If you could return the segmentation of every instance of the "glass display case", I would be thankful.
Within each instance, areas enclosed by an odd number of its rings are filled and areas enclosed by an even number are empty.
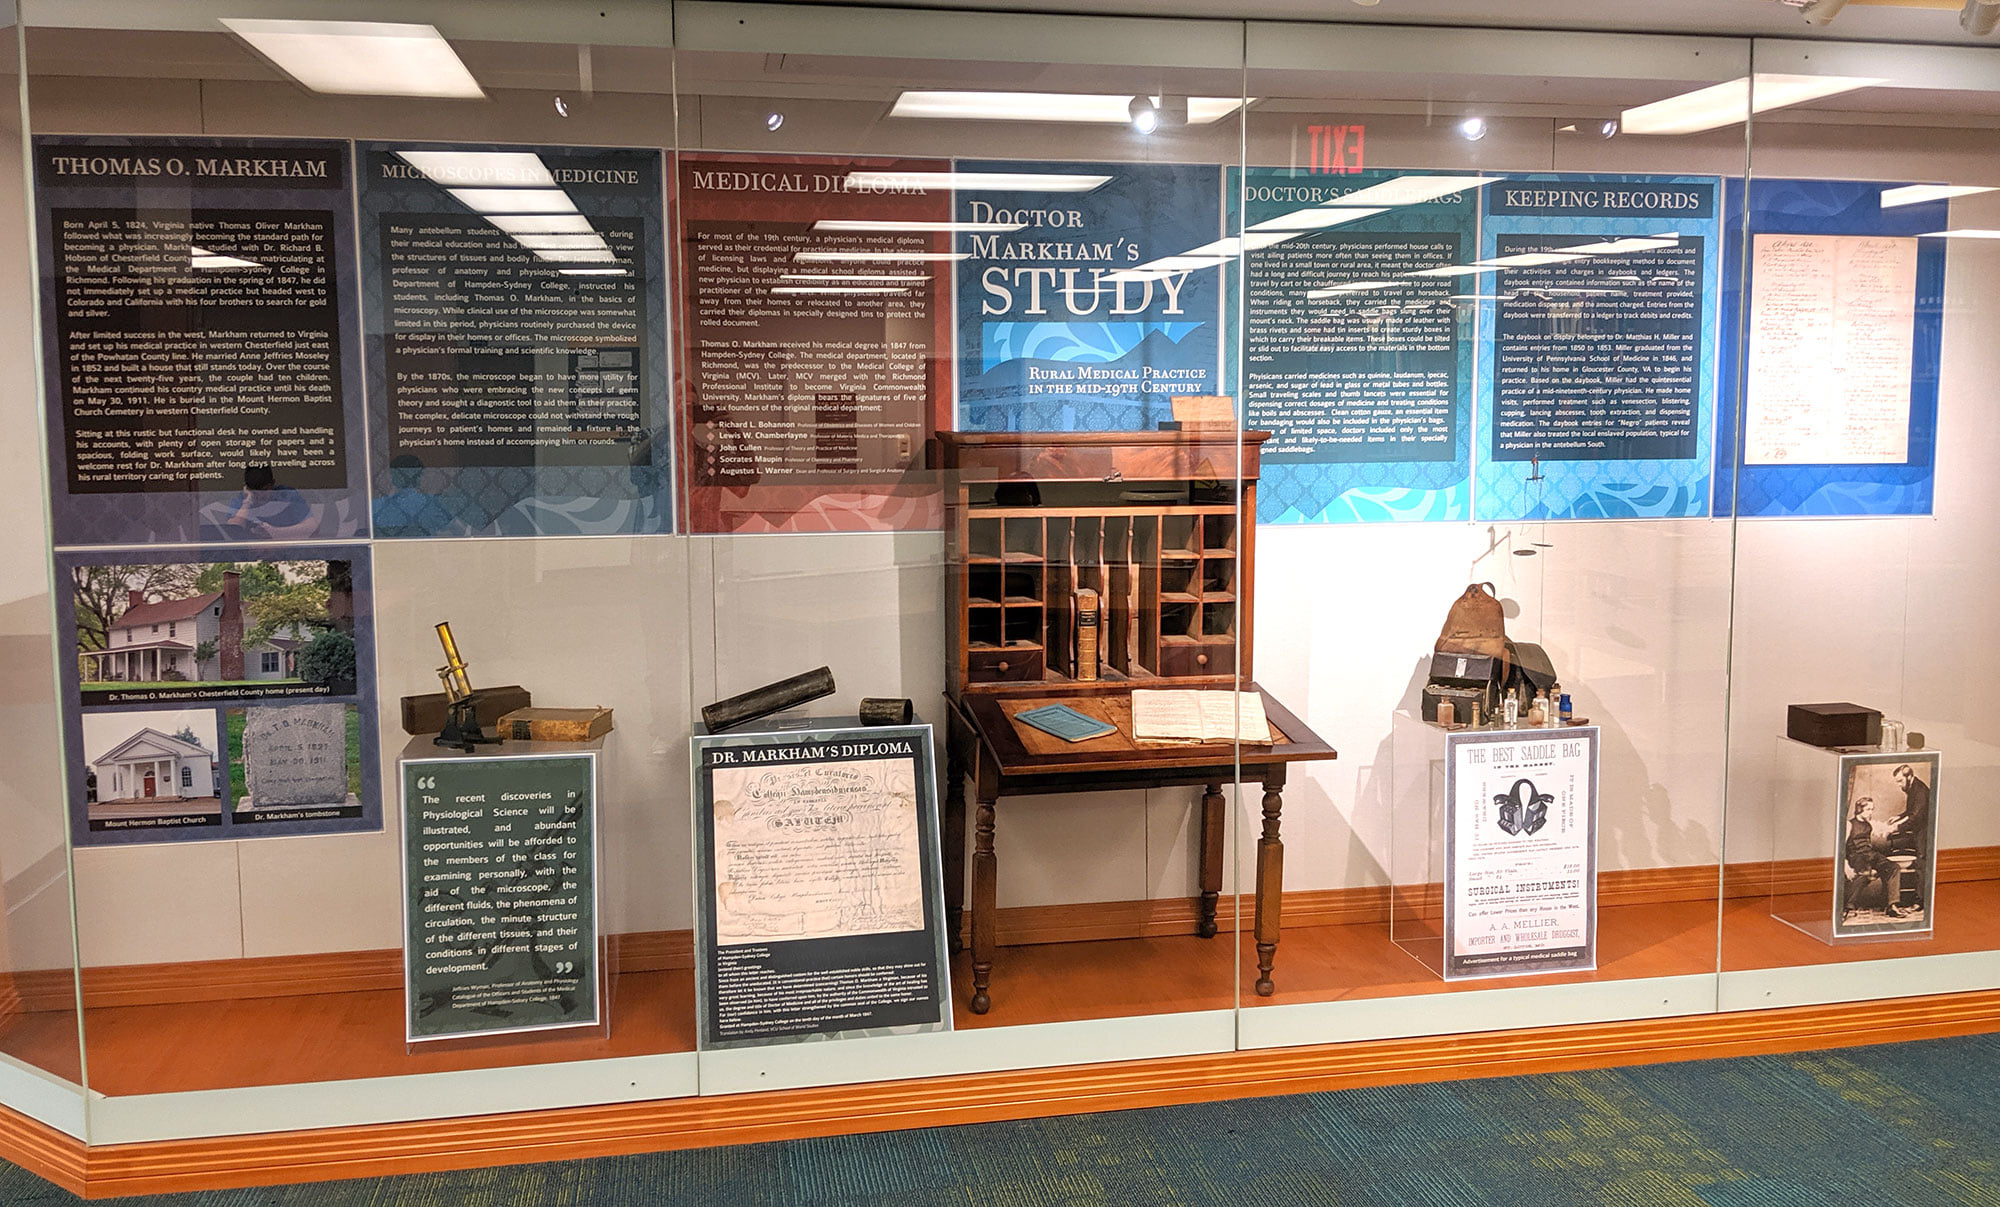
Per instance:
[[[1871,1037],[2000,1026],[2000,842],[1976,805],[1997,767],[1976,686],[1993,666],[1994,257],[2000,254],[2000,49],[1791,37],[1777,19],[1724,36],[1284,22],[715,3],[414,7],[386,27],[319,12],[24,0],[8,36],[22,97],[0,165],[8,339],[0,488],[20,521],[0,531],[0,702],[18,742],[0,773],[6,991],[0,1005],[0,1149],[92,1192],[139,1192],[584,1152],[1131,1104],[1493,1063],[1849,1042],[1863,1002]]]

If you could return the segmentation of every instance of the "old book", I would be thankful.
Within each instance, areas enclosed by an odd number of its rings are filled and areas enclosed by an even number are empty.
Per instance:
[[[587,741],[612,731],[612,709],[598,708],[522,708],[509,713],[499,719],[498,732],[505,739],[518,741],[552,741],[575,742]]]
[[[439,733],[444,726],[449,708],[449,699],[443,692],[401,697],[401,723],[405,732],[413,736]],[[505,714],[532,705],[532,696],[528,690],[518,685],[479,689],[475,694],[477,716],[482,727],[491,727]]]
[[[1075,664],[1072,677],[1080,681],[1093,681],[1099,678],[1098,669],[1100,654],[1100,608],[1098,592],[1089,588],[1080,588],[1075,593]]]
[[[1265,745],[1273,743],[1260,692],[1180,690],[1134,690],[1131,695],[1134,739],[1142,741],[1227,742],[1239,738],[1245,743]]]

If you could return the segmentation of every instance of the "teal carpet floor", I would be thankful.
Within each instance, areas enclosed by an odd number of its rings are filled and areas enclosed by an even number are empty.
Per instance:
[[[1329,1093],[484,1170],[122,1200],[147,1207],[546,1207],[582,1204],[1042,1207],[1163,1204],[1280,1207],[1316,1204],[1544,1207],[1874,1207],[2000,1204],[2000,1035],[1788,1055]],[[67,1205],[81,1201],[11,1166],[0,1166],[0,1202],[12,1207]]]

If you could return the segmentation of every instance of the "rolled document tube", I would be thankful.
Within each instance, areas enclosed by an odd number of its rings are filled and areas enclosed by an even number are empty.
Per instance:
[[[766,685],[703,707],[700,713],[710,733],[718,733],[753,720],[832,694],[836,688],[830,668],[824,667]]]
[[[913,717],[913,702],[908,698],[863,698],[860,703],[858,716],[864,726],[902,725],[909,724]]]

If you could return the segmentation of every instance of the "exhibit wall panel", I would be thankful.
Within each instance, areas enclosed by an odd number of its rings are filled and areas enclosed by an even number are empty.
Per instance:
[[[32,291],[29,173],[23,157],[23,110],[10,103],[0,117],[0,273],[23,286],[0,291],[0,365],[0,503],[15,520],[0,527],[0,723],[17,742],[0,773],[0,901],[4,901],[4,924],[0,930],[0,1052],[64,1082],[82,1082],[71,879],[60,803],[65,775],[59,721],[48,705],[55,681],[45,447],[40,428],[39,382],[34,372],[36,327]],[[21,85],[21,32],[10,5],[0,28],[0,87],[17,96]]]

